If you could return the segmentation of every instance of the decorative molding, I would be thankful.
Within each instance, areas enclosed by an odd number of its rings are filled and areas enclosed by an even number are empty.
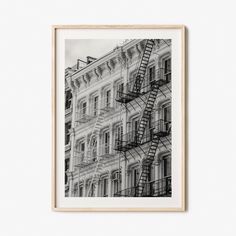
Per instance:
[[[89,87],[90,84],[91,76],[90,77],[89,73],[86,73],[85,76],[85,78]]]
[[[115,60],[114,62],[115,58],[111,59],[110,58],[109,62],[112,69],[114,72],[115,66]]]
[[[131,48],[129,49],[127,49],[126,54],[126,56],[130,62],[132,59],[132,55]]]
[[[100,79],[102,79],[103,70],[102,69],[99,65],[97,68],[97,71],[99,75]]]
[[[66,78],[66,81],[68,85],[72,92],[76,89],[73,81],[72,82],[72,77],[70,76]]]
[[[86,77],[85,79],[85,75],[80,76],[82,77],[82,81],[84,82],[86,89],[88,87],[88,83]]]
[[[110,74],[113,72],[112,68],[110,64],[110,61],[107,61],[105,64],[106,67]]]
[[[97,68],[95,68],[94,67],[93,72],[96,77],[97,81],[101,79],[101,77],[97,70]]]
[[[75,78],[74,83],[75,88],[79,89],[81,84],[82,83],[78,80],[80,79],[76,79]]]

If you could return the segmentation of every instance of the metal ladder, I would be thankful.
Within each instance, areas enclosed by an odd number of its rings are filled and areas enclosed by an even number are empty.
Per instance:
[[[91,147],[91,143],[94,136],[95,135],[97,135],[99,131],[102,126],[102,124],[104,120],[104,116],[105,112],[101,111],[100,112],[98,116],[97,115],[96,121],[93,128],[89,141],[88,145],[89,149]],[[90,159],[91,157],[91,153],[90,153],[90,157],[89,155],[87,155],[87,159]],[[91,152],[92,151],[90,150],[87,151],[90,152]],[[97,145],[99,145],[98,142]]]
[[[148,176],[150,172],[150,168],[152,163],[153,163],[156,151],[158,147],[160,139],[158,135],[156,134],[154,134],[153,137],[153,139],[150,146],[149,150],[145,159],[143,159],[142,164],[142,170],[138,183],[137,187],[138,186],[136,194],[139,197],[141,197],[143,192],[144,187],[147,180]]]
[[[135,82],[132,91],[133,93],[138,94],[140,93],[142,83],[143,83],[147,68],[151,54],[153,48],[154,42],[154,40],[152,39],[147,39],[144,49],[144,50],[139,66],[138,71],[136,75]]]
[[[104,120],[104,116],[105,112],[104,111],[100,111],[99,115],[98,115],[91,135],[90,138],[88,145],[89,148],[91,145],[92,139],[94,135],[97,135],[102,125],[102,123]],[[89,196],[91,190],[93,185],[93,183],[95,179],[100,172],[103,165],[101,162],[102,159],[100,157],[97,152],[96,158],[97,162],[96,165],[91,181],[88,189],[87,196]],[[91,155],[89,158],[87,156],[87,160],[91,158]],[[99,146],[99,143],[96,144]]]
[[[158,92],[159,86],[156,84],[155,83],[152,87],[152,89],[149,94],[147,102],[142,114],[137,133],[137,140],[140,144],[143,137],[146,127],[151,115]]]

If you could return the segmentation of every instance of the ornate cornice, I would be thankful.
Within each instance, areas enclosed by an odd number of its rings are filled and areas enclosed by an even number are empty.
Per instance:
[[[71,76],[70,76],[66,78],[66,81],[68,85],[72,92],[76,89],[73,81],[72,80]]]

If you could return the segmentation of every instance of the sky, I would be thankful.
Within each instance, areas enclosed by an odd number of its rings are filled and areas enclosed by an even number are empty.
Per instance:
[[[98,58],[104,55],[115,48],[117,46],[121,44],[124,40],[125,39],[69,39],[65,40],[65,67],[71,67],[77,63],[77,59],[80,59],[86,61],[86,57],[89,56],[93,57]]]

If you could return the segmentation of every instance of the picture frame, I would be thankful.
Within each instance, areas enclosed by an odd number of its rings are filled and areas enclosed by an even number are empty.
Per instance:
[[[54,25],[52,29],[52,210],[56,211],[95,212],[150,212],[185,211],[186,201],[186,115],[186,28],[182,25]],[[66,53],[67,47],[70,55],[78,47],[80,52],[88,50],[94,52],[115,42],[114,38],[123,41],[112,49],[97,58],[88,55],[87,61],[79,59],[70,67],[66,66]],[[109,131],[99,129],[98,133],[99,140],[94,141],[96,146],[91,147],[94,131],[100,117],[108,125]],[[122,110],[122,131],[115,126],[118,121],[118,107]],[[65,113],[67,109],[72,110],[72,121],[67,122]],[[158,96],[162,97],[171,102],[170,106],[163,102],[157,102]],[[93,95],[97,87],[99,91],[98,106]],[[113,82],[110,90],[106,90],[105,80]],[[70,153],[67,159],[65,142],[68,141]],[[100,163],[105,174],[97,171]],[[171,59],[162,57],[161,51],[166,55],[171,55]],[[75,92],[66,94],[66,86]],[[140,114],[138,120],[133,119],[134,113]],[[154,69],[148,66],[152,59],[154,63]],[[83,102],[82,94],[86,94],[86,102]],[[86,134],[85,141],[78,135]],[[122,85],[116,82],[122,78]],[[131,72],[131,68],[136,65],[136,69]],[[68,99],[67,108],[63,107]],[[106,108],[102,107],[102,103],[106,103]],[[146,112],[150,117],[144,118]],[[152,113],[155,120],[152,124]],[[151,112],[145,107],[151,107]],[[118,171],[114,172],[114,165]]]

